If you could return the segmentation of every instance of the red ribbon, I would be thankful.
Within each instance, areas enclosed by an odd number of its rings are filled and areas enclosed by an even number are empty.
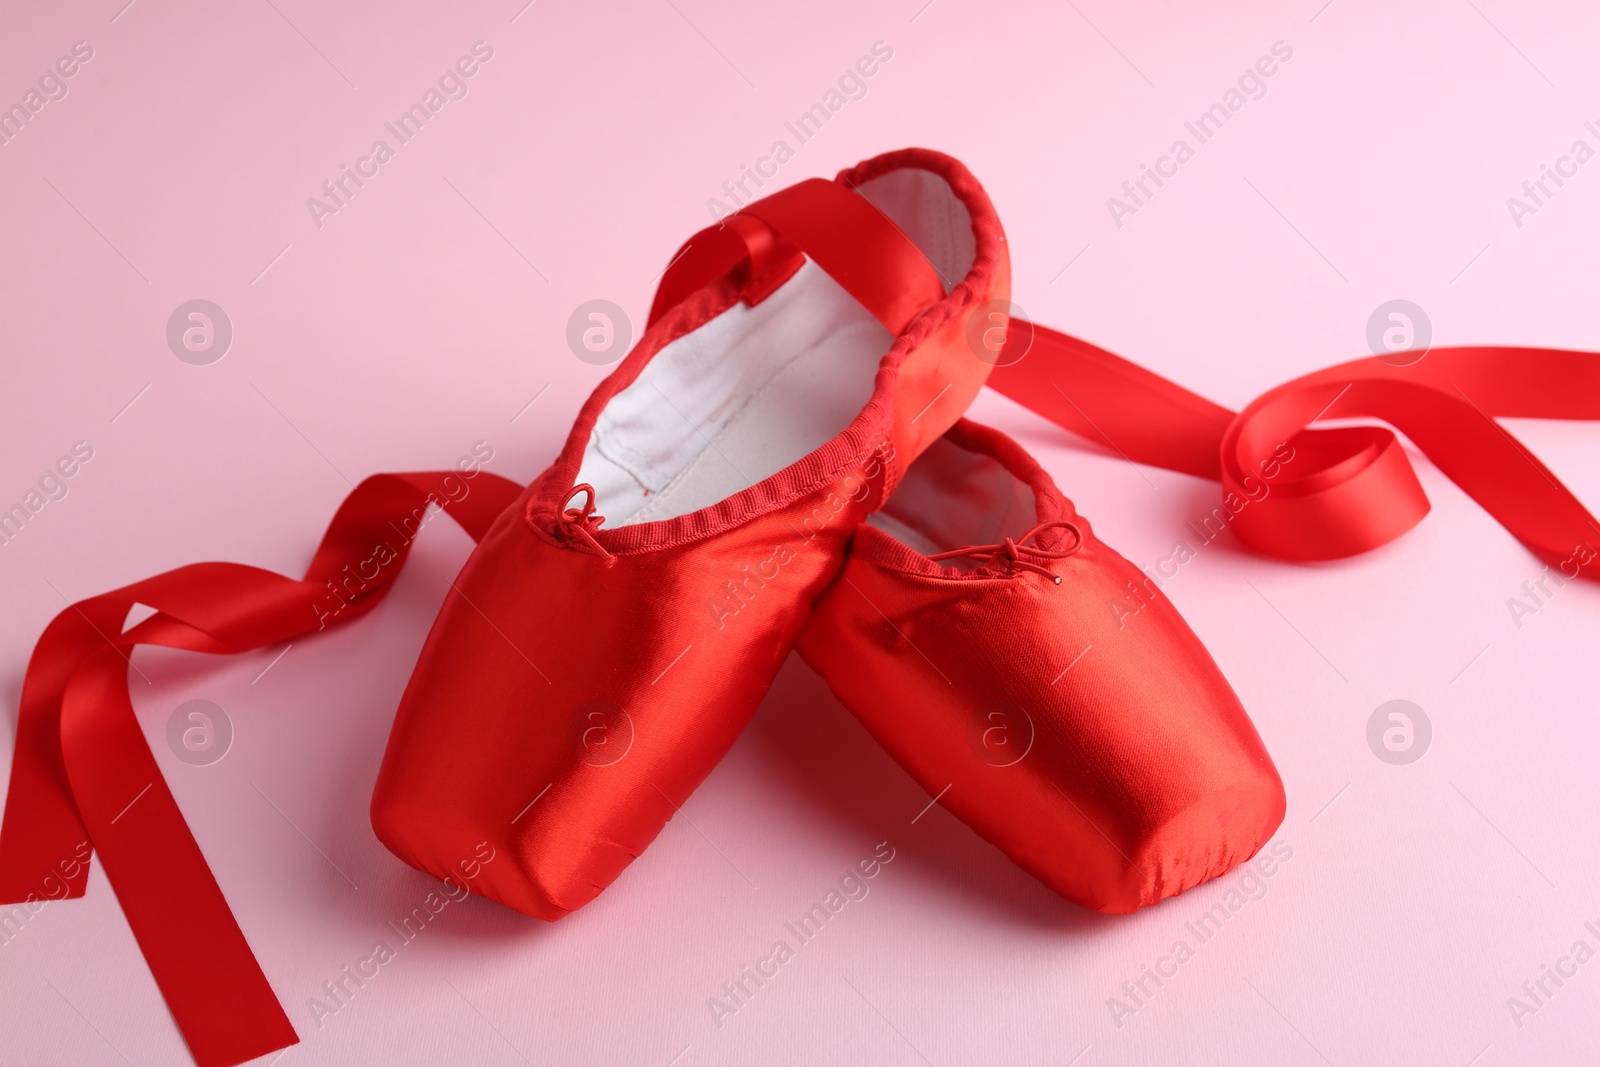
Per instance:
[[[201,1067],[230,1067],[292,1044],[297,1040],[159,771],[134,714],[127,687],[129,656],[140,643],[213,653],[237,653],[274,644],[364,615],[381,601],[402,565],[430,502],[440,504],[475,540],[522,490],[517,484],[485,472],[468,481],[456,472],[376,475],[363,481],[338,509],[302,581],[236,563],[204,563],[183,567],[71,605],[55,617],[38,641],[25,676],[13,766],[0,841],[0,900],[17,903],[64,895],[46,888],[65,882],[68,896],[82,896],[88,874],[86,841],[98,852],[138,943],[194,1058]],[[394,557],[371,578],[356,572],[385,544]],[[136,602],[158,611],[124,633],[124,622]]]
[[[0,900],[40,899],[57,882],[79,897],[87,879],[86,842],[97,852],[160,989],[199,1067],[230,1067],[297,1041],[169,791],[135,718],[127,690],[128,656],[140,643],[222,654],[260,648],[366,614],[381,600],[403,564],[427,503],[439,503],[477,540],[522,490],[514,482],[480,473],[465,495],[451,489],[455,471],[371,476],[341,505],[302,581],[237,564],[207,563],[181,568],[72,605],[53,620],[37,643],[25,678],[10,788],[0,835]],[[1514,347],[1438,349],[1408,367],[1363,358],[1280,385],[1236,414],[1093,345],[1035,325],[1027,352],[1017,359],[1026,331],[1016,332],[989,384],[1041,415],[1130,459],[1220,481],[1233,530],[1259,552],[1295,561],[1344,557],[1386,544],[1421,520],[1429,505],[1395,433],[1379,426],[1315,428],[1318,419],[1379,418],[1401,430],[1449,476],[1545,562],[1594,580],[1596,521],[1533,455],[1493,420],[1497,417],[1600,419],[1600,354]],[[697,235],[663,279],[654,314],[709,282],[731,273],[760,295],[793,272],[799,246],[898,334],[936,295],[931,269],[876,211],[807,182],[734,224]],[[859,247],[817,221],[823,212],[844,212],[856,232],[886,231]],[[372,578],[358,572],[381,544],[394,554]],[[135,602],[156,608],[156,614],[122,633]],[[909,277],[922,278],[925,292],[889,283]]]
[[[1380,547],[1416,525],[1430,507],[1396,433],[1382,426],[1311,427],[1319,419],[1377,418],[1399,429],[1447,475],[1544,562],[1595,581],[1600,526],[1562,482],[1495,420],[1497,416],[1600,420],[1600,355],[1588,352],[1512,347],[1437,348],[1404,367],[1376,357],[1336,365],[1276,387],[1236,414],[1098,347],[1041,326],[1014,330],[988,385],[1046,418],[1129,459],[1222,482],[1232,527],[1242,541],[1266,555],[1299,561],[1341,558]]]

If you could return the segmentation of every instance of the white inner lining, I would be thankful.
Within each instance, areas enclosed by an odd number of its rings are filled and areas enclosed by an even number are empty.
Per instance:
[[[999,543],[1004,537],[1018,537],[1037,524],[1037,504],[1033,490],[990,456],[965,450],[947,438],[940,438],[913,463],[884,507],[866,521],[926,556],[966,546]],[[981,565],[976,561],[958,559],[945,562],[947,566],[964,568]]]
[[[667,519],[706,508],[765,479],[817,449],[846,428],[870,399],[878,365],[894,340],[889,332],[811,261],[757,307],[736,304],[695,331],[663,347],[628,387],[612,398],[597,421],[576,479],[595,487],[598,509],[611,527]],[[943,179],[930,171],[904,168],[857,187],[925,253],[943,279],[946,292],[969,271],[976,253],[969,212]]]

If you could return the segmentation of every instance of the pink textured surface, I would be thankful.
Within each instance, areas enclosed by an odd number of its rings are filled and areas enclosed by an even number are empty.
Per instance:
[[[639,323],[666,257],[707,219],[706,200],[760,156],[879,39],[894,55],[780,172],[794,181],[909,143],[957,154],[984,180],[1009,231],[1020,307],[1234,407],[1290,376],[1365,353],[1368,315],[1397,296],[1426,308],[1437,343],[1514,343],[1600,349],[1594,306],[1600,163],[1588,163],[1518,226],[1505,202],[1580,139],[1600,149],[1595,19],[1570,5],[1350,0],[1131,8],[1098,0],[997,9],[953,0],[762,7],[718,2],[341,5],[112,2],[11,5],[0,40],[0,104],[10,105],[80,39],[94,55],[0,152],[1,510],[82,440],[94,455],[0,551],[0,695],[11,719],[31,641],[69,600],[186,562],[219,557],[298,574],[348,483],[374,471],[442,467],[488,441],[494,471],[524,480],[543,468],[602,369],[576,360],[564,342],[568,314],[584,300],[614,299]],[[276,1062],[960,1063],[1359,1062],[1526,1063],[1599,1059],[1600,963],[1587,962],[1535,1004],[1522,989],[1582,941],[1600,950],[1600,801],[1593,689],[1600,594],[1567,584],[1518,621],[1507,606],[1542,567],[1424,461],[1417,463],[1435,513],[1389,549],[1330,566],[1290,566],[1246,555],[1229,536],[1202,549],[1165,584],[1250,708],[1289,788],[1284,861],[1204,944],[1188,928],[1239,884],[1237,875],[1131,917],[1099,917],[1062,904],[934,805],[881,753],[804,666],[791,660],[747,735],[647,854],[592,906],[551,927],[477,900],[451,905],[335,1013],[311,1002],[435,887],[377,844],[365,811],[393,706],[467,539],[443,522],[430,526],[390,601],[353,629],[228,661],[141,652],[133,697],[170,784],[303,1041]],[[0,943],[1,1060],[11,1063],[182,1063],[186,1054],[98,866],[84,900],[51,904]],[[1085,448],[990,393],[973,410],[1030,446],[1111,544],[1153,569],[1214,504],[1214,487]],[[494,56],[341,210],[315,224],[305,203],[481,39]],[[736,1013],[717,1020],[706,1004],[883,840],[896,859]],[[1105,202],[1176,139],[1279,40],[1294,56],[1119,229]],[[1590,504],[1600,501],[1597,427],[1525,422],[1512,427]],[[236,730],[231,752],[210,767],[180,762],[164,740],[172,710],[194,698],[222,706]],[[186,365],[165,344],[168,315],[196,297],[225,308],[236,336],[219,363]],[[1413,700],[1432,720],[1432,747],[1417,763],[1392,767],[1367,748],[1367,718],[1390,699]],[[1137,1005],[1122,991],[1182,939],[1194,954]]]

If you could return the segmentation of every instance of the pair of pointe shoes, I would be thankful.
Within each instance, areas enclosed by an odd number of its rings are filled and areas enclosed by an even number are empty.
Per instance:
[[[795,646],[892,756],[949,810],[1066,899],[1103,912],[1130,912],[1229,871],[1263,846],[1284,815],[1283,786],[1252,724],[1201,643],[1138,570],[1101,542],[1037,463],[1005,435],[960,418],[995,361],[982,339],[1010,295],[1005,239],[988,197],[962,165],[940,153],[907,149],[774,194],[690,240],[665,276],[643,338],[585,404],[559,456],[481,540],[445,601],[400,706],[371,807],[377,835],[408,864],[444,878],[492,844],[472,890],[549,921],[590,902],[640,853],[732,745]],[[1131,618],[1112,610],[1132,582],[1149,605]]]

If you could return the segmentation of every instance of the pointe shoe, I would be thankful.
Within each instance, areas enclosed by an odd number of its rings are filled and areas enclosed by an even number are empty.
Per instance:
[[[492,526],[452,585],[401,701],[375,789],[370,816],[379,839],[404,862],[533,916],[553,920],[593,899],[642,851],[737,738],[793,644],[814,600],[839,571],[855,527],[892,491],[908,464],[961,414],[991,369],[969,346],[969,318],[1009,294],[1009,267],[998,219],[982,189],[960,163],[937,153],[911,149],[865,162],[831,182],[811,180],[754,203],[689,241],[663,279],[651,321],[635,348],[585,403],[559,457]]]
[[[1253,856],[1280,824],[1286,805],[1281,781],[1249,718],[1206,650],[1166,598],[1134,566],[1100,541],[1043,469],[1009,437],[963,418],[913,465],[885,507],[858,529],[841,578],[821,597],[797,647],[840,699],[931,796],[1058,894],[1085,907],[1112,913],[1130,912],[1223,874]],[[1136,614],[1125,606],[1131,587],[1145,604]]]

